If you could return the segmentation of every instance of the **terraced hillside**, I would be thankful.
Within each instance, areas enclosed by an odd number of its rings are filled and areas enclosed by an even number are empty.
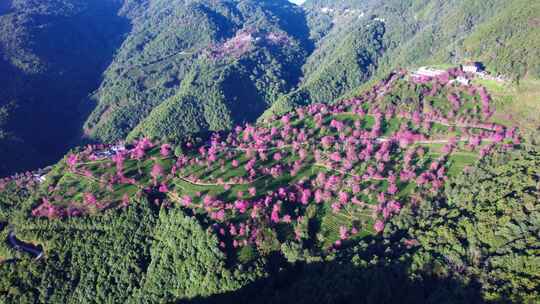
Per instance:
[[[12,231],[24,242],[43,248],[44,256],[37,264],[6,244],[0,247],[2,260],[15,259],[7,285],[39,294],[43,292],[41,279],[25,276],[25,266],[47,273],[57,285],[69,281],[76,286],[74,295],[67,295],[59,285],[45,299],[87,298],[136,300],[167,299],[171,301],[237,290],[266,277],[285,259],[291,262],[319,262],[358,249],[357,244],[370,244],[381,239],[394,238],[405,220],[409,222],[411,236],[394,242],[403,248],[415,248],[425,239],[413,232],[417,224],[406,219],[409,213],[446,200],[448,181],[456,179],[493,153],[512,153],[523,149],[519,132],[505,121],[501,124],[494,122],[500,116],[487,89],[476,84],[464,85],[456,81],[457,77],[472,78],[456,67],[433,78],[412,76],[406,71],[397,71],[356,97],[331,104],[316,103],[258,123],[239,126],[230,132],[216,133],[206,139],[197,137],[173,144],[145,138],[115,145],[93,145],[73,150],[59,163],[40,173],[22,175],[2,180],[1,212],[2,236]],[[195,282],[180,280],[186,270],[199,279]],[[104,281],[117,283],[94,288]],[[104,271],[112,266],[117,272]],[[186,283],[175,285],[176,279]]]
[[[202,219],[205,225],[212,226],[223,241],[222,246],[242,247],[270,251],[281,242],[311,240],[321,249],[327,249],[349,239],[382,232],[385,222],[405,205],[431,200],[439,194],[447,178],[458,175],[462,170],[498,147],[509,149],[519,144],[519,136],[515,129],[489,122],[496,110],[490,105],[490,97],[483,87],[449,84],[458,71],[454,70],[438,79],[416,82],[400,71],[395,73],[362,96],[330,105],[315,104],[280,117],[275,117],[259,125],[245,125],[228,134],[215,134],[206,142],[187,142],[176,147],[144,138],[134,142],[133,147],[103,156],[100,150],[108,147],[89,147],[70,154],[46,175],[46,181],[38,187],[33,216],[53,218],[100,213],[107,209],[125,207],[143,195],[158,204],[177,204]]]

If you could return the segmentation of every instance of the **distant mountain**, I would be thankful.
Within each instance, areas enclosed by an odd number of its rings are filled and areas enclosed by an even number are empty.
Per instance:
[[[540,4],[525,0],[506,1],[500,0],[475,1],[399,0],[308,0],[301,7],[284,0],[173,0],[55,0],[18,0],[2,3],[0,7],[0,80],[4,84],[0,96],[0,107],[9,107],[9,118],[4,128],[11,136],[10,143],[4,143],[0,175],[44,165],[58,159],[69,147],[85,141],[110,142],[144,136],[179,139],[199,133],[229,129],[236,124],[283,113],[309,102],[331,102],[351,94],[359,87],[396,69],[432,64],[457,64],[469,61],[482,61],[491,72],[504,74],[516,80],[525,77],[540,77],[540,30],[538,16]]]
[[[331,102],[376,76],[380,76],[397,67],[435,63],[459,63],[469,60],[484,59],[493,71],[518,76],[529,70],[535,71],[537,49],[517,45],[513,48],[518,54],[525,53],[529,55],[521,58],[522,62],[513,62],[510,55],[498,60],[488,60],[486,55],[480,51],[468,51],[478,31],[485,31],[499,19],[497,7],[506,5],[509,11],[527,7],[527,1],[508,3],[501,1],[482,2],[459,1],[452,5],[444,5],[435,12],[432,8],[438,7],[436,1],[306,1],[304,12],[284,1],[273,2],[227,1],[221,2],[195,1],[169,15],[154,27],[142,26],[144,30],[133,33],[122,48],[121,54],[112,66],[120,68],[113,73],[110,68],[106,80],[95,97],[98,106],[86,124],[88,135],[101,141],[115,141],[130,134],[130,138],[142,136],[179,138],[193,133],[230,128],[235,123],[254,120],[270,106],[266,114],[283,113],[306,102]],[[163,41],[172,41],[169,24],[174,23],[177,15],[190,16],[182,19],[188,31],[175,32],[177,42],[163,46]],[[271,33],[283,33],[283,38],[293,44],[268,45],[263,33]],[[139,44],[139,52],[132,50],[134,43],[144,33],[147,40]],[[490,48],[493,57],[498,58],[498,48]],[[202,38],[190,43],[193,33]],[[521,21],[528,22],[528,15],[519,15]],[[215,57],[222,47],[230,50]],[[154,10],[149,10],[145,20],[150,20]],[[205,25],[195,28],[190,27],[191,22]],[[528,38],[535,33],[534,29],[523,35]],[[152,55],[160,45],[160,55]],[[269,13],[257,15],[256,11]],[[133,54],[129,58],[122,54]],[[126,61],[140,63],[134,65]]]
[[[381,2],[380,0],[308,0],[304,2],[303,6],[310,10],[323,9],[327,12],[338,11],[343,10],[364,9],[369,9],[374,5]]]
[[[241,1],[154,1],[139,15],[132,17],[133,29],[119,50],[113,62],[106,72],[104,81],[93,98],[97,105],[85,125],[87,136],[102,141],[113,141],[125,138],[131,131],[133,136],[141,135],[181,137],[194,132],[209,130],[221,130],[229,128],[235,123],[255,120],[279,95],[287,93],[299,82],[302,64],[314,47],[308,37],[309,31],[303,10],[285,0],[262,1],[245,0]]]
[[[390,49],[383,60],[385,68],[392,69],[398,66],[445,63],[458,63],[474,60],[483,61],[493,73],[502,73],[515,78],[527,75],[539,77],[538,68],[540,67],[539,52],[535,46],[540,38],[540,27],[529,26],[540,10],[540,3],[526,0],[508,1],[497,0],[481,1],[455,1],[451,2],[435,1],[416,1],[384,1],[371,12],[386,21],[388,34],[386,42]]]
[[[360,20],[355,16],[345,16],[338,23],[333,25],[328,33],[319,41],[317,49],[311,54],[303,68],[304,74],[303,81],[297,89],[282,97],[267,111],[265,117],[274,114],[282,114],[294,108],[307,102],[319,102],[328,103],[349,92],[371,79],[378,70],[379,62],[385,51],[384,38],[386,31],[385,24],[379,20],[371,19]]]

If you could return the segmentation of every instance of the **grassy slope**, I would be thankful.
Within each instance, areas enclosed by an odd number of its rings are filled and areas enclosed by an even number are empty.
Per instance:
[[[527,78],[520,81],[519,84],[511,83],[501,83],[489,80],[477,80],[476,82],[488,88],[494,98],[498,109],[500,109],[499,114],[495,116],[496,121],[500,123],[510,124],[518,126],[524,130],[532,131],[540,128],[540,80],[533,78]]]

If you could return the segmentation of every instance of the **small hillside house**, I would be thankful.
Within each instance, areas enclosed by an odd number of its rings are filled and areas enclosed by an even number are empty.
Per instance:
[[[478,62],[474,62],[472,63],[466,64],[462,66],[463,71],[467,73],[472,73],[474,74],[479,73],[484,71],[484,67],[482,63]]]

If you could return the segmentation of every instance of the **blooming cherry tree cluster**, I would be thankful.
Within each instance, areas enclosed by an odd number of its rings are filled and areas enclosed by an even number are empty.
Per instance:
[[[56,206],[56,202],[69,200],[70,195],[53,199],[61,190],[55,185],[31,214],[39,217],[58,218],[92,210],[101,210],[113,205],[113,196],[118,207],[126,207],[135,202],[135,196],[115,193],[129,185],[140,195],[163,197],[194,214],[207,219],[212,224],[211,229],[219,238],[222,249],[252,246],[263,248],[271,239],[271,235],[279,235],[285,226],[290,227],[292,239],[299,243],[320,231],[312,231],[313,209],[323,214],[322,233],[328,236],[331,248],[339,248],[362,232],[382,233],[405,206],[418,204],[425,199],[440,195],[448,177],[452,156],[459,150],[476,151],[482,158],[499,146],[509,148],[520,143],[518,131],[488,121],[494,111],[489,94],[483,87],[457,86],[450,81],[461,75],[459,70],[450,70],[439,77],[404,81],[406,71],[397,71],[358,97],[331,104],[311,104],[279,117],[275,116],[260,124],[238,126],[227,134],[215,134],[203,143],[183,142],[185,153],[177,157],[172,156],[173,145],[166,143],[159,144],[144,138],[134,142],[130,148],[116,153],[108,160],[96,160],[92,157],[104,147],[90,146],[81,152],[69,155],[65,163],[72,173],[98,184],[101,191],[99,197],[87,191],[81,202],[69,202],[70,208]],[[391,93],[396,86],[421,94],[417,99],[397,100]],[[326,221],[337,224],[325,225]]]

